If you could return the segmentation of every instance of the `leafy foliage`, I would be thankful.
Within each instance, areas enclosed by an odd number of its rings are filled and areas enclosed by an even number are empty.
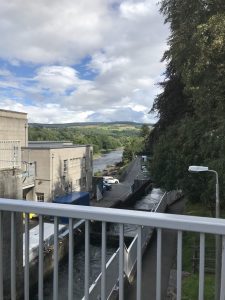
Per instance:
[[[75,144],[89,144],[93,145],[94,153],[97,153],[101,151],[108,151],[120,147],[124,147],[129,144],[131,139],[138,138],[140,130],[140,125],[135,126],[133,125],[125,125],[127,126],[120,125],[108,126],[104,125],[92,126],[87,126],[83,126],[71,127],[64,127],[48,128],[41,126],[29,127],[29,141],[47,141],[51,140],[58,141],[71,141]]]
[[[220,183],[225,180],[225,104],[225,2],[220,0],[204,0],[200,1],[192,0],[162,0],[161,5],[161,11],[165,17],[165,21],[170,23],[171,33],[169,40],[169,48],[166,52],[163,59],[167,61],[166,80],[160,84],[164,90],[155,100],[152,110],[158,112],[159,120],[149,138],[149,146],[153,155],[151,170],[157,184],[168,189],[181,188],[194,199],[199,199],[210,204],[215,202],[215,177],[211,174],[206,173],[196,174],[188,174],[187,170],[189,165],[205,165],[210,168],[218,171]],[[225,194],[225,188],[221,185],[221,200]]]
[[[133,160],[135,156],[136,155],[140,153],[144,150],[144,139],[140,137],[135,137],[137,138],[132,138],[128,139],[124,148],[123,155],[123,161],[125,164]]]

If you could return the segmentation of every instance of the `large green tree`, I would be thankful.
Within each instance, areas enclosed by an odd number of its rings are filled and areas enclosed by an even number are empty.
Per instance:
[[[169,23],[171,28],[171,35],[168,42],[170,46],[163,59],[167,61],[167,69],[165,75],[165,81],[161,84],[163,91],[155,100],[152,110],[158,112],[159,120],[150,136],[149,148],[152,149],[153,158],[151,167],[153,176],[157,184],[168,189],[181,188],[194,198],[205,200],[209,203],[213,202],[215,198],[215,178],[209,174],[194,175],[188,174],[187,169],[190,164],[205,165],[218,171],[221,183],[225,181],[225,79],[225,2],[220,0],[163,0],[161,4],[161,11],[165,17],[165,21]],[[225,188],[221,185],[221,199],[225,193]]]

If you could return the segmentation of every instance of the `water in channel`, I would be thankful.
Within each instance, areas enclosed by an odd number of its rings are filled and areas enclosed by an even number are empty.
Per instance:
[[[77,249],[75,249],[74,256],[74,264],[73,268],[74,274],[73,297],[74,300],[79,300],[83,298],[84,294],[84,271],[85,255],[84,244]],[[101,272],[101,247],[92,245],[90,245],[90,286]],[[59,265],[59,288],[58,299],[68,299],[68,260],[64,259]],[[44,281],[44,300],[53,300],[53,278],[52,276]],[[116,250],[115,248],[111,248],[107,247],[107,262]],[[38,300],[38,295],[37,292],[30,300]]]
[[[117,150],[109,152],[110,153],[105,154],[99,158],[94,160],[93,161],[93,171],[94,173],[98,171],[103,171],[109,165],[113,165],[116,163],[120,162],[122,159],[123,150],[121,149],[117,149]]]

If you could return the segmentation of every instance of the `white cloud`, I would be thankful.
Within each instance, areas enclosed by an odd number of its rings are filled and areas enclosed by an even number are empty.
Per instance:
[[[44,66],[37,70],[37,76],[34,77],[34,80],[38,82],[38,86],[42,89],[48,89],[55,93],[63,93],[68,89],[72,88],[74,89],[76,85],[79,80],[77,76],[77,72],[72,68],[65,66]]]
[[[92,68],[90,69],[96,70],[102,74],[104,74],[111,71],[120,70],[125,67],[125,68],[129,65],[130,61],[131,60],[127,57],[108,57],[105,55],[101,53],[97,53],[93,55],[92,60],[92,61],[89,66]]]
[[[155,2],[150,0],[146,0],[148,1],[126,1],[120,4],[120,10],[122,17],[129,19],[139,19],[144,17],[148,17],[155,14],[156,13],[156,9]]]
[[[28,62],[34,69],[34,75],[17,75],[5,67],[0,70],[0,87],[4,89],[0,93],[0,99],[7,99],[11,95],[14,102],[13,107],[21,107],[29,113],[32,120],[40,120],[52,122],[58,118],[58,122],[82,120],[103,119],[145,120],[151,117],[145,113],[150,110],[155,96],[159,90],[156,84],[161,78],[165,65],[160,60],[166,48],[166,39],[168,35],[168,29],[163,23],[162,16],[158,14],[157,0],[89,0],[75,1],[67,0],[63,1],[57,0],[51,1],[43,0],[37,1],[17,0],[0,1],[0,31],[1,37],[0,58],[8,61],[16,69],[22,69]],[[79,62],[88,56],[90,62],[81,68],[75,66]],[[84,72],[90,75],[85,77]]]
[[[107,27],[107,2],[102,0],[89,1],[89,0],[76,1],[66,0],[63,1],[59,0],[50,1],[46,0],[35,1],[23,0],[13,0],[9,1],[0,1],[0,31],[1,39],[0,56],[7,59],[27,61],[36,63],[73,62],[101,47],[104,33]]]
[[[93,114],[93,111],[71,111],[57,104],[46,103],[44,108],[41,106],[24,105],[10,99],[4,99],[0,101],[0,107],[9,110],[24,112],[28,113],[28,121],[38,123],[56,123],[79,122],[83,122],[87,121],[89,115]]]

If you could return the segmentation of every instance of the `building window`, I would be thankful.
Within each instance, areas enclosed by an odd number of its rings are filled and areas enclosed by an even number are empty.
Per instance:
[[[82,187],[84,187],[85,189],[86,185],[86,177],[83,177],[82,180]]]
[[[64,173],[65,172],[69,171],[68,170],[68,160],[64,160],[63,163],[64,161],[63,166]]]
[[[90,151],[90,163],[92,169],[93,166],[93,151]]]
[[[37,201],[40,202],[44,202],[44,193],[39,193],[35,194],[37,195]]]

